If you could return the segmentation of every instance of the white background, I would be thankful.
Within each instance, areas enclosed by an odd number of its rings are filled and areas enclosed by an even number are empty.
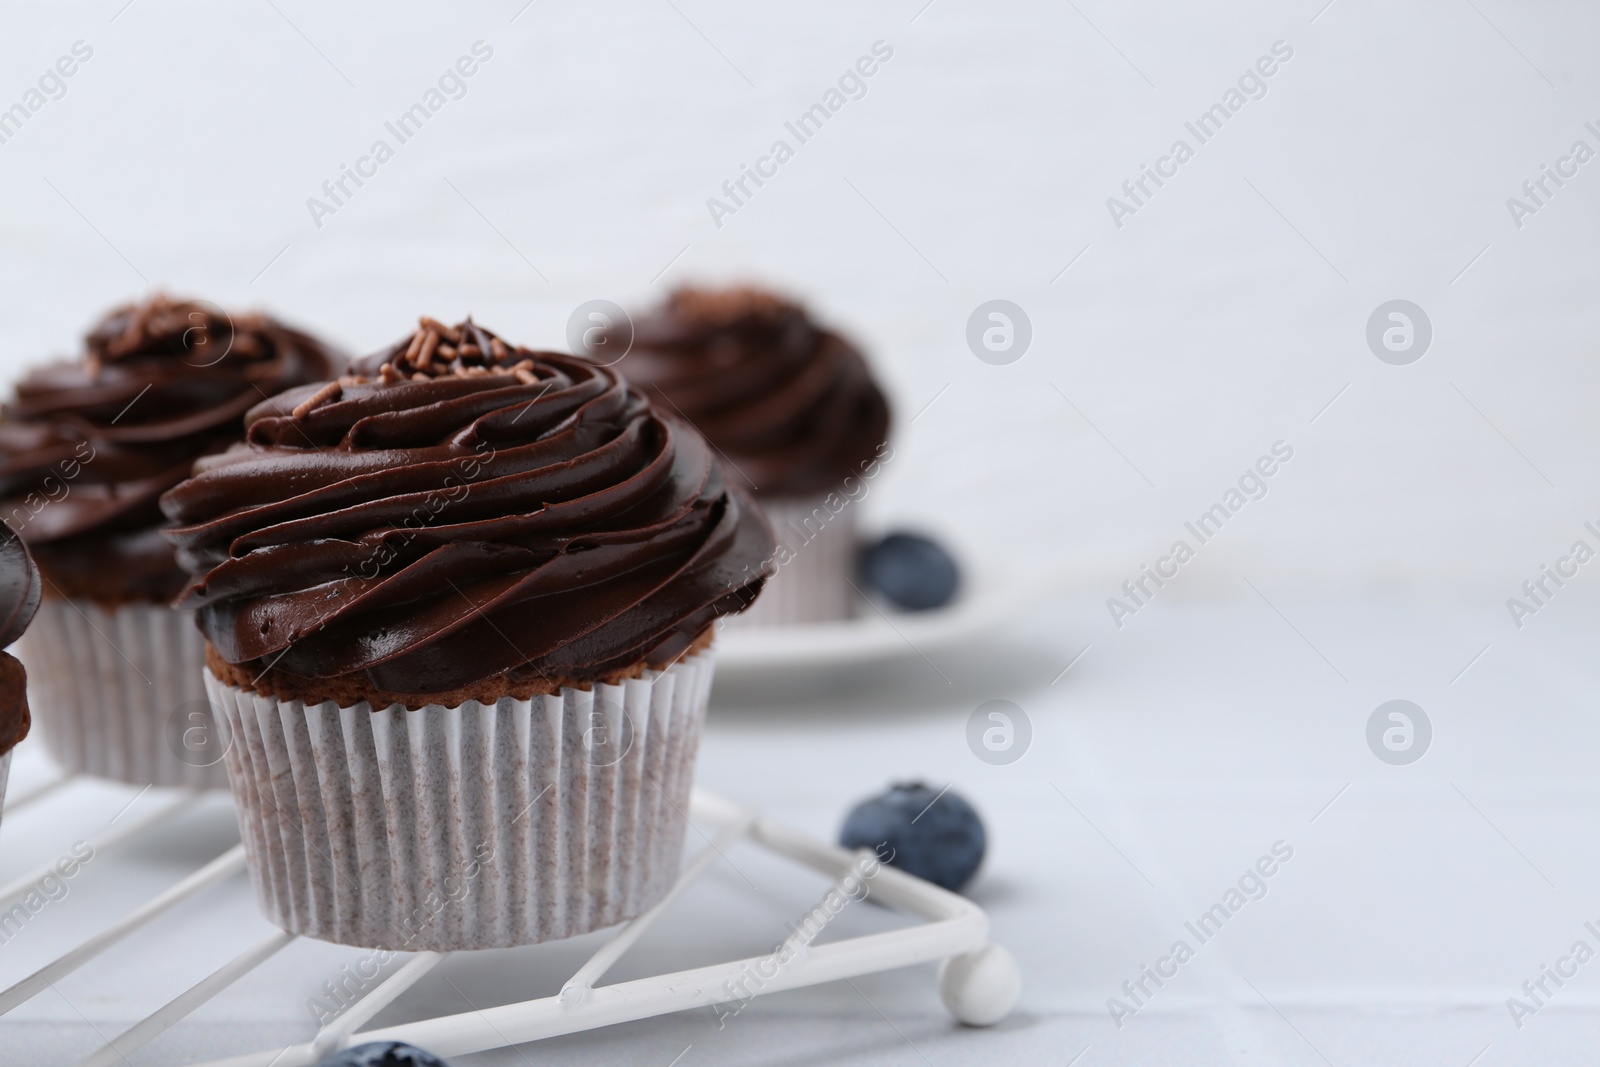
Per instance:
[[[882,506],[896,517],[920,517],[1029,558],[1068,561],[1072,583],[1097,593],[1149,559],[1277,438],[1296,446],[1297,461],[1184,584],[1233,588],[1239,571],[1331,588],[1474,582],[1502,598],[1599,513],[1589,427],[1598,396],[1584,296],[1594,288],[1595,191],[1587,168],[1519,232],[1504,201],[1585,133],[1593,13],[1578,5],[1336,4],[1311,23],[1318,5],[1097,6],[944,4],[832,5],[561,4],[451,6],[190,5],[137,0],[113,20],[118,4],[10,6],[0,38],[0,101],[9,104],[78,39],[96,55],[0,154],[0,283],[11,311],[0,327],[5,370],[71,350],[99,312],[154,285],[236,306],[264,306],[362,352],[401,336],[414,315],[470,313],[524,343],[561,345],[571,309],[598,296],[638,308],[679,280],[757,277],[802,295],[871,350],[896,401],[904,459]],[[1280,39],[1295,56],[1145,209],[1116,229],[1104,203]],[[717,229],[704,203],[880,39],[896,56],[747,206]],[[480,38],[495,56],[337,215],[315,228],[306,203]],[[1433,350],[1409,369],[1379,364],[1362,339],[1369,312],[1393,297],[1419,302],[1435,323]],[[967,314],[994,296],[1022,304],[1036,327],[1032,351],[1010,368],[980,364],[963,342]],[[1152,489],[1047,383],[1055,383],[1156,488]]]
[[[1576,1062],[1600,1032],[1590,974],[1519,1032],[1503,1003],[1600,913],[1594,850],[1595,563],[1519,631],[1505,601],[1600,519],[1594,347],[1598,160],[1517,228],[1505,202],[1600,120],[1593,56],[1600,12],[1579,3],[1456,0],[1206,4],[717,4],[704,2],[311,5],[295,0],[218,5],[111,0],[0,10],[0,107],[81,39],[95,55],[0,153],[0,372],[69,352],[102,309],[155,288],[274,311],[360,353],[402,336],[415,314],[476,317],[520,342],[561,347],[571,309],[597,296],[639,308],[681,281],[756,278],[794,292],[868,348],[897,408],[897,459],[866,505],[872,523],[924,525],[1055,597],[979,647],[938,659],[949,686],[910,667],[865,675],[800,707],[726,690],[708,738],[701,778],[827,833],[848,801],[899,774],[955,781],[989,813],[998,845],[977,892],[1029,971],[1027,1010],[1000,1035],[951,1034],[925,982],[873,986],[918,1048],[910,1050],[848,991],[779,1006],[706,1062],[962,1062],[1006,1054],[1023,1062],[1161,1062],[1469,1062]],[[1214,972],[1114,1030],[1104,1001],[1277,837],[1302,849]],[[1103,603],[1279,439],[1295,456],[1156,601],[1119,631]],[[880,39],[895,56],[739,213],[716,227],[704,203]],[[338,214],[315,226],[306,203],[480,38],[494,57]],[[1105,203],[1281,39],[1295,55],[1148,204],[1117,228]],[[1035,751],[1010,769],[978,764],[961,741],[966,713],[992,696],[1018,700],[1035,717]],[[1435,751],[1409,769],[1379,764],[1362,737],[1372,708],[1403,695],[1434,715]],[[975,305],[997,296],[1020,303],[1034,323],[1031,350],[1009,367],[980,363],[963,338]],[[1366,347],[1367,316],[1395,297],[1424,307],[1435,337],[1420,363],[1390,367]],[[568,1049],[665,1064],[685,1042],[649,1028]]]

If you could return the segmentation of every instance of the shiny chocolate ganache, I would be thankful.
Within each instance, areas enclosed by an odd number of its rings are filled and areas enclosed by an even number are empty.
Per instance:
[[[113,604],[130,601],[166,602],[180,591],[188,578],[175,561],[172,547],[161,535],[160,495],[187,476],[194,460],[242,438],[244,412],[286,388],[332,377],[344,362],[319,341],[258,314],[228,314],[207,303],[157,297],[111,311],[88,335],[83,359],[40,367],[23,377],[0,418],[0,519],[27,542],[52,592]]]
[[[889,433],[890,409],[859,350],[839,335],[816,324],[800,306],[757,288],[683,289],[674,292],[665,305],[634,323],[632,345],[617,368],[653,399],[666,398],[663,406],[687,419],[723,453],[760,496],[799,496],[828,493],[874,458]]]
[[[668,665],[704,640],[717,615],[739,610],[761,589],[774,547],[772,530],[697,433],[652,405],[613,371],[573,357],[515,347],[469,320],[451,327],[425,318],[409,338],[356,362],[344,379],[289,391],[249,411],[247,442],[197,463],[195,475],[162,498],[180,560],[195,575],[178,604],[196,608],[219,676],[288,698],[446,703],[548,692]]]

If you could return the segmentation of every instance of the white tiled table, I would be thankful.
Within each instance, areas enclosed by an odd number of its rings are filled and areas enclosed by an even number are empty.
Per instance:
[[[1023,965],[1027,992],[1014,1018],[990,1032],[957,1028],[939,1005],[929,968],[759,999],[720,1030],[710,1013],[687,1013],[472,1058],[470,1064],[614,1062],[708,1064],[946,1064],[986,1062],[1117,1064],[1430,1062],[1487,1065],[1580,1062],[1600,1028],[1600,994],[1587,966],[1518,1030],[1505,1004],[1525,979],[1537,979],[1600,915],[1600,865],[1587,845],[1600,796],[1591,767],[1600,737],[1590,706],[1597,667],[1585,644],[1600,607],[1575,598],[1537,630],[1507,631],[1497,603],[1309,599],[1271,593],[1272,607],[1247,589],[1229,600],[1161,605],[1118,633],[1103,623],[1103,604],[1070,600],[1039,609],[970,648],[833,678],[820,686],[761,696],[744,680],[719,692],[700,761],[700,782],[825,836],[851,800],[900,777],[955,783],[986,815],[993,851],[971,892]],[[0,1065],[66,1063],[149,1010],[266,932],[241,877],[199,899],[6,1019]],[[215,803],[140,848],[107,851],[0,953],[0,983],[13,979],[226,846],[233,836],[226,805]],[[307,1038],[312,1026],[305,1002],[354,952],[301,941],[131,1062],[157,1064]],[[625,970],[772,944],[821,884],[740,853]],[[571,969],[579,944],[532,953],[455,957],[380,1018],[452,1012],[539,992]],[[47,856],[76,828],[101,824],[127,802],[129,791],[78,786],[70,793],[4,827],[0,880]],[[965,746],[965,718],[977,704],[998,696],[1021,704],[1035,727],[1031,750],[1012,766],[982,764]],[[1433,722],[1432,748],[1413,766],[1387,766],[1366,748],[1365,723],[1373,707],[1398,695],[1419,703]],[[1204,945],[1185,930],[1280,840],[1294,856]],[[1195,956],[1119,1030],[1105,1002],[1182,937]],[[16,787],[44,769],[25,748]],[[1089,637],[1094,645],[1056,685],[1049,684]],[[846,929],[866,929],[884,918],[861,908]]]

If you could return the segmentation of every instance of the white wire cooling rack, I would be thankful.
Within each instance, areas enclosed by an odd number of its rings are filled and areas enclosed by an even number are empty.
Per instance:
[[[854,854],[763,818],[757,811],[697,789],[692,799],[691,821],[711,828],[705,847],[687,859],[678,880],[664,901],[622,926],[568,979],[558,995],[365,1030],[368,1023],[451,954],[417,952],[304,1043],[209,1062],[208,1067],[307,1067],[350,1045],[379,1040],[407,1041],[449,1058],[686,1010],[731,1003],[730,989],[741,999],[940,960],[939,987],[945,1005],[961,1023],[985,1027],[1003,1020],[1020,998],[1021,979],[1014,957],[1002,947],[988,943],[988,916],[972,902],[888,866],[877,865],[869,881],[872,899],[920,922],[902,928],[816,944],[817,918],[795,924],[779,966],[771,954],[607,984],[601,981],[676,898],[688,892],[726,850],[742,840],[833,880],[833,889],[845,897],[859,892],[866,852]],[[0,1018],[157,918],[240,872],[245,862],[242,846],[236,845],[125,913],[48,964],[0,992]],[[278,930],[245,950],[79,1062],[84,1067],[112,1067],[228,989],[297,938]],[[193,804],[198,794],[176,792],[89,841],[96,852],[137,837]],[[0,914],[29,893],[53,868],[49,863],[0,887]],[[76,779],[68,775],[13,797],[4,810],[7,821]]]

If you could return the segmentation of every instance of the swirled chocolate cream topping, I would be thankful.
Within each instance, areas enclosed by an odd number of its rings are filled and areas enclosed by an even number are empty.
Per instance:
[[[343,362],[320,342],[258,314],[228,315],[209,304],[158,297],[112,311],[88,334],[84,359],[37,368],[22,380],[0,419],[0,519],[26,540],[46,580],[63,595],[86,597],[108,605],[131,601],[166,602],[181,590],[187,579],[161,532],[160,495],[187,476],[195,459],[243,438],[243,415],[250,407],[288,387],[331,377]]]
[[[636,322],[632,346],[619,368],[654,400],[660,395],[726,455],[762,496],[796,496],[829,492],[871,460],[889,432],[890,410],[861,353],[842,337],[815,324],[800,306],[753,287],[721,290],[686,288],[676,291],[663,307]]]
[[[654,407],[614,372],[574,357],[515,348],[470,321],[449,327],[424,317],[417,332],[391,348],[357,361],[349,378],[290,391],[249,411],[247,442],[196,464],[195,475],[162,498],[180,560],[195,576],[178,605],[196,608],[219,679],[289,699],[446,705],[549,692],[666,666],[706,640],[717,615],[742,609],[760,590],[774,546],[773,532],[741,488],[730,484],[710,448],[692,429]]]
[[[41,597],[41,578],[22,541],[13,534],[0,534],[0,648],[12,644],[26,629],[38,608]],[[0,652],[0,755],[7,753],[28,734],[31,721],[26,695],[26,673],[21,663],[8,653]]]

